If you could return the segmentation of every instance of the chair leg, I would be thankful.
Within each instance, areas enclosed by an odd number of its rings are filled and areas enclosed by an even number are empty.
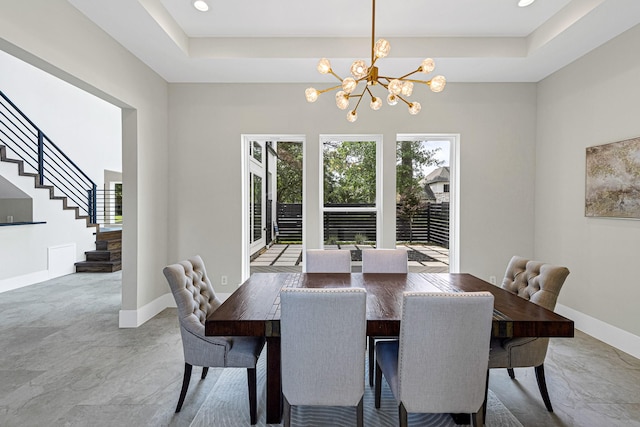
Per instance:
[[[408,425],[408,415],[403,403],[400,403],[399,408],[399,426],[402,427],[407,427]]]
[[[205,379],[207,375],[208,371],[209,368],[207,367],[203,367],[202,373],[201,375],[201,379]]]
[[[283,394],[283,407],[284,405],[283,412],[283,426],[286,427],[290,427],[291,423],[291,407],[286,397]]]
[[[514,370],[513,368],[507,368],[508,373],[511,379],[515,379],[515,375]]]
[[[538,385],[541,394],[546,408],[550,412],[554,412],[551,404],[549,395],[547,389],[544,370],[544,365],[542,364],[534,368]]]
[[[185,367],[181,392],[175,413],[179,413],[180,412],[187,392],[190,381],[192,370],[192,365],[185,362]]]
[[[375,363],[375,353],[374,349],[375,345],[375,340],[374,338],[370,336],[368,340],[368,346],[369,356],[368,360],[369,370],[369,383],[370,387],[374,385],[373,379]]]
[[[256,368],[247,368],[248,390],[249,395],[250,415],[251,425],[255,425],[257,422],[257,383]]]
[[[470,425],[473,427],[482,427],[484,424],[484,415],[480,413],[483,412],[481,408],[478,413],[472,413],[470,417]]]
[[[381,399],[382,377],[382,371],[380,367],[376,363],[376,376],[374,392],[375,398],[375,408],[379,409],[381,405]]]
[[[484,399],[482,407],[482,422],[485,423],[486,421],[487,405],[488,393],[488,389],[489,379],[490,369],[487,369],[487,373],[486,377],[485,388]]]
[[[359,402],[358,406],[357,407],[357,427],[363,427],[364,425],[364,420],[363,403],[364,395]]]

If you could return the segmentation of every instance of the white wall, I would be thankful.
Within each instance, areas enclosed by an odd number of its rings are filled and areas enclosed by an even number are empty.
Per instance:
[[[538,88],[536,169],[535,254],[537,258],[568,266],[571,272],[559,298],[559,304],[568,308],[579,328],[640,357],[640,284],[636,267],[640,258],[640,221],[611,219],[585,218],[584,213],[585,181],[585,148],[640,136],[640,57],[640,25],[630,30],[539,83]]]
[[[0,90],[75,163],[101,188],[105,169],[122,171],[121,114],[120,109],[98,98],[19,59],[0,50]]]
[[[461,189],[461,231],[460,270],[484,277],[503,275],[507,263],[513,254],[533,256],[533,205],[535,118],[535,84],[458,84],[452,83],[440,95],[415,90],[414,96],[424,106],[419,116],[411,116],[401,105],[376,112],[363,108],[356,123],[350,124],[345,119],[346,112],[336,109],[333,95],[321,97],[315,104],[308,104],[304,97],[305,84],[236,85],[232,84],[170,84],[170,91],[170,213],[169,258],[178,260],[200,253],[217,290],[230,292],[241,280],[241,192],[241,134],[306,134],[306,204],[307,248],[319,247],[321,222],[317,195],[319,182],[319,135],[352,133],[367,134],[383,134],[384,179],[383,194],[384,247],[395,244],[395,155],[397,133],[459,133],[461,157],[460,185]],[[229,285],[224,287],[219,284],[219,275],[229,276]]]
[[[86,221],[75,220],[75,211],[63,210],[62,201],[49,199],[49,191],[44,189],[34,189],[34,178],[18,176],[17,165],[12,163],[0,162],[0,175],[11,176],[11,182],[20,190],[32,196],[31,202],[33,209],[33,221],[46,221],[46,224],[7,226],[0,226],[0,292],[39,282],[73,272],[75,261],[84,260],[84,251],[95,250],[95,229],[87,227]]]
[[[122,170],[121,115],[120,109],[7,53],[0,51],[0,90],[37,126],[86,174],[96,183],[98,189],[102,189],[105,169]],[[28,179],[27,188],[39,201],[34,204],[28,199],[29,212],[20,211],[14,201],[5,209],[0,208],[0,222],[5,222],[6,216],[11,213],[15,221],[47,221],[47,226],[14,226],[3,230],[4,234],[9,234],[12,238],[0,239],[0,251],[6,255],[2,260],[8,266],[0,270],[0,277],[6,284],[10,281],[26,286],[40,280],[43,267],[48,265],[47,247],[74,244],[77,252],[65,260],[65,271],[74,272],[73,262],[85,260],[84,251],[95,249],[94,227],[89,232],[77,230],[75,216],[68,211],[61,217],[62,202],[47,201],[48,191],[34,189],[34,179]],[[2,169],[4,176],[12,181],[19,179],[17,166]],[[8,150],[8,158],[20,159]],[[38,172],[26,165],[25,172]],[[86,228],[86,222],[78,221],[81,227]],[[4,199],[0,204],[10,204],[9,200]],[[47,273],[46,278],[55,277],[51,273]],[[58,232],[67,228],[69,233]],[[56,195],[64,195],[56,191]],[[68,218],[66,222],[62,218]]]
[[[26,2],[0,2],[0,49],[56,76],[122,109],[123,209],[127,219],[123,229],[123,280],[121,326],[136,326],[164,308],[168,287],[161,271],[167,263],[167,203],[168,199],[167,150],[167,86],[166,82],[86,18],[65,0],[33,0]]]

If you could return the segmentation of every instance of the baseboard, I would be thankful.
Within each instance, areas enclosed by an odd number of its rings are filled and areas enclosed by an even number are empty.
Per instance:
[[[640,359],[640,337],[585,314],[557,303],[555,311],[559,314],[573,320],[576,328],[589,335],[639,359]]]
[[[147,304],[135,310],[120,310],[119,315],[119,328],[136,328],[143,324],[167,308],[176,307],[175,300],[170,292],[159,297]]]
[[[26,275],[18,276],[0,280],[0,293],[24,287],[45,281],[51,278],[48,270],[44,270],[36,272],[27,274]]]

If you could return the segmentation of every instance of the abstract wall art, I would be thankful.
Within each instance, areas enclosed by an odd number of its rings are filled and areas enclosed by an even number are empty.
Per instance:
[[[586,148],[586,174],[585,217],[599,217],[640,219],[640,137],[632,139]]]

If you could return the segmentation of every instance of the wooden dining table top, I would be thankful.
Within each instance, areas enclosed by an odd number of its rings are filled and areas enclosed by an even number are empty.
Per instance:
[[[364,288],[367,292],[367,336],[399,336],[403,292],[467,292],[488,291],[494,295],[493,337],[507,338],[518,337],[574,337],[573,321],[526,300],[510,292],[469,274],[463,273],[414,273],[402,274],[370,273],[255,273],[247,280],[215,311],[208,316],[205,323],[205,335],[252,336],[279,337],[279,327],[280,313],[280,291],[284,288],[346,288],[351,287]]]

